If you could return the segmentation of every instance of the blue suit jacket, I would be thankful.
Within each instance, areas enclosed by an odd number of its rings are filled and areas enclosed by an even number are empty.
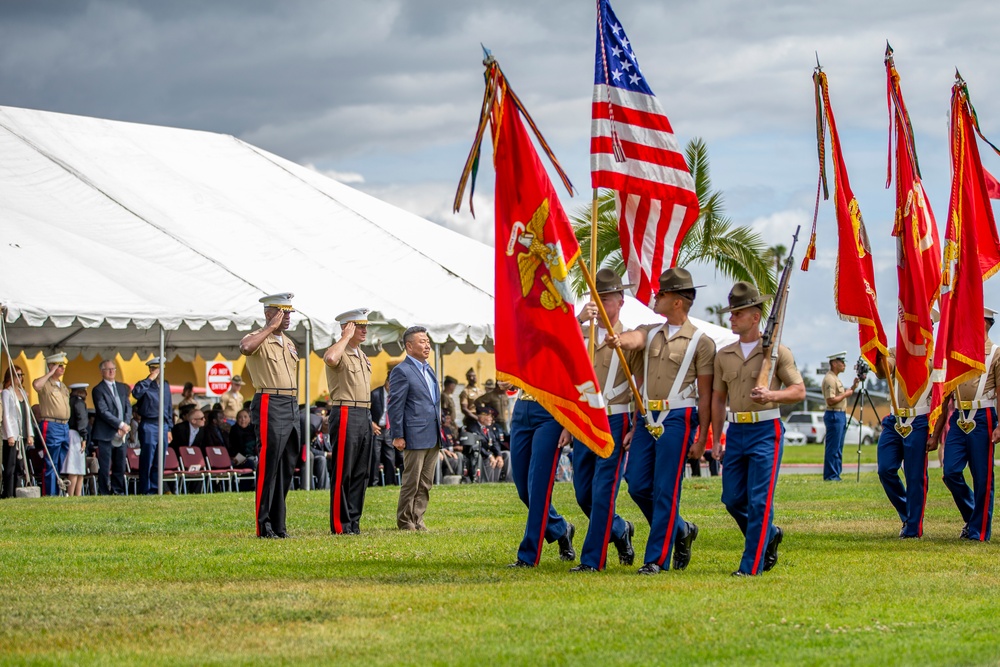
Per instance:
[[[101,380],[91,391],[95,412],[94,426],[91,435],[91,439],[97,441],[111,441],[117,432],[120,423],[117,417],[117,407],[110,389],[105,382]],[[123,413],[121,421],[128,425],[131,421],[132,415],[132,407],[129,400],[129,387],[124,383],[116,382],[115,387],[122,405]]]
[[[440,439],[439,392],[436,376],[431,372],[434,383],[434,393],[430,392],[422,372],[409,356],[396,366],[390,374],[388,402],[388,414],[391,438],[405,438],[407,449],[429,449],[439,444]]]

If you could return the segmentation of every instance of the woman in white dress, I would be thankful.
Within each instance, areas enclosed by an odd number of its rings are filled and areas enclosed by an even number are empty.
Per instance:
[[[22,440],[25,446],[33,446],[33,438],[28,416],[29,404],[28,395],[24,387],[24,372],[19,366],[11,366],[4,372],[3,387],[1,397],[3,410],[2,431],[3,440],[2,453],[3,476],[0,498],[14,498],[17,481],[17,471],[24,465],[18,461],[18,441]]]

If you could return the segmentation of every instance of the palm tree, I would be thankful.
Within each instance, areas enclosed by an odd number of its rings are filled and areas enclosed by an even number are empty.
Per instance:
[[[776,288],[776,276],[768,250],[759,234],[748,227],[735,225],[723,213],[724,196],[721,192],[712,190],[707,146],[699,137],[688,142],[685,150],[686,160],[692,175],[701,210],[697,220],[683,240],[676,266],[685,266],[697,262],[712,264],[718,273],[731,280],[753,282],[762,293],[773,294]],[[598,198],[597,235],[597,267],[611,269],[623,276],[625,272],[618,233],[614,191],[603,191]],[[589,263],[591,227],[591,204],[586,204],[572,218],[575,232],[581,248],[581,260]],[[576,294],[583,294],[586,290],[585,282],[576,268],[571,279]]]
[[[775,275],[779,275],[781,271],[781,267],[788,250],[786,246],[782,244],[777,244],[767,249],[767,255],[770,260],[774,262],[775,266]]]
[[[723,310],[726,306],[720,303],[706,307],[706,311],[709,316],[715,319],[718,325],[723,327],[728,328],[725,322],[725,314]]]

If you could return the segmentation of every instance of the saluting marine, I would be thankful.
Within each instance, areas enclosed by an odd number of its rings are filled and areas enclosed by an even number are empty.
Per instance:
[[[261,298],[267,326],[245,336],[240,343],[240,352],[247,357],[246,366],[256,390],[251,405],[250,412],[259,454],[256,491],[256,535],[261,538],[287,538],[285,500],[292,483],[295,467],[299,458],[301,441],[297,383],[298,375],[298,356],[294,342],[284,333],[290,325],[293,293],[280,293]]]
[[[760,295],[756,287],[746,282],[737,282],[728,295],[729,306],[721,312],[729,312],[732,331],[740,337],[738,341],[719,350],[715,360],[712,402],[713,456],[724,463],[722,501],[746,538],[739,569],[732,576],[752,576],[771,569],[777,564],[779,546],[784,532],[774,524],[773,500],[784,444],[784,428],[777,405],[801,402],[805,396],[805,386],[789,349],[779,344],[772,381],[766,386],[759,385],[759,379],[766,360],[760,328],[763,304],[773,295]],[[725,421],[729,422],[724,459],[721,437]]]
[[[651,575],[671,568],[683,571],[690,562],[692,545],[698,534],[698,525],[684,520],[680,513],[681,486],[686,459],[701,457],[705,450],[711,417],[711,396],[716,348],[714,341],[691,323],[688,313],[696,297],[696,289],[690,272],[682,268],[670,268],[659,277],[659,289],[654,298],[654,311],[668,319],[665,323],[645,326],[620,335],[622,348],[643,351],[643,401],[648,413],[639,417],[633,431],[626,475],[630,494],[650,524],[650,530],[640,574]]]
[[[61,352],[46,357],[48,372],[32,382],[32,386],[38,394],[41,418],[40,426],[42,439],[50,455],[43,460],[44,479],[41,490],[44,496],[57,496],[60,492],[58,473],[62,469],[69,447],[70,390],[62,381],[68,361],[66,354]]]
[[[987,372],[958,386],[947,400],[955,406],[949,422],[943,457],[943,482],[951,492],[965,523],[960,534],[961,539],[990,541],[994,498],[994,456],[995,444],[1000,438],[1000,427],[997,423],[997,388],[1000,384],[1000,348],[989,339],[988,333],[995,320],[996,311],[984,307],[984,316],[987,335],[985,348]],[[935,429],[932,446],[939,441],[945,420],[939,419]],[[967,465],[972,476],[973,488],[969,488],[963,475]],[[948,402],[943,409],[947,415]]]
[[[373,435],[381,435],[381,429],[372,422],[370,407],[371,379],[371,363],[359,346],[366,340],[369,309],[360,308],[340,314],[336,318],[342,329],[341,338],[325,352],[324,359],[330,396],[329,434],[332,446],[330,524],[332,534],[360,534],[360,519],[362,515],[372,455]]]

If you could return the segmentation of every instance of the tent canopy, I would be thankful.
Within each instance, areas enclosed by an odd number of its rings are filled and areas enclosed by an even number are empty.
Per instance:
[[[296,293],[294,327],[308,317],[315,348],[327,347],[339,331],[335,315],[357,307],[372,308],[369,344],[397,342],[407,325],[424,325],[435,343],[466,348],[492,344],[492,249],[228,135],[135,124],[0,106],[0,261],[4,274],[0,287],[12,351],[34,352],[59,347],[71,355],[148,354],[158,349],[158,325],[166,329],[169,356],[233,356],[243,332],[264,324],[258,297],[283,290]]]

